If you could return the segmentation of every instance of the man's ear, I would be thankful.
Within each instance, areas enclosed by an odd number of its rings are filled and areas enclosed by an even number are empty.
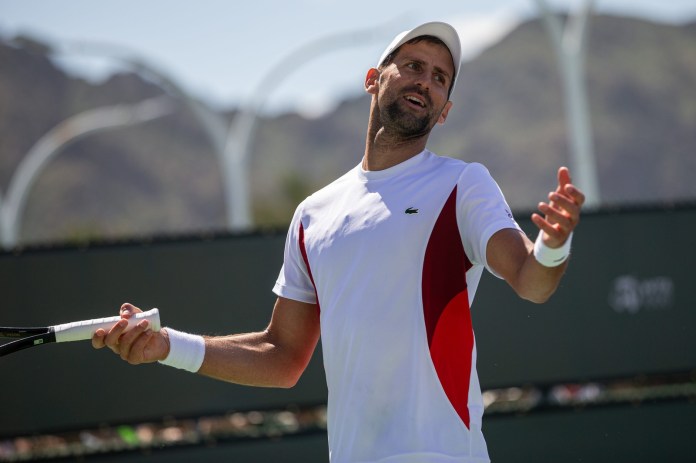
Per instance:
[[[452,101],[448,101],[442,111],[438,119],[438,123],[440,124],[444,124],[448,115],[448,113],[452,106]]]
[[[367,72],[365,79],[365,84],[364,82],[366,92],[370,94],[377,94],[379,87],[379,81],[380,71],[375,68],[370,68]]]

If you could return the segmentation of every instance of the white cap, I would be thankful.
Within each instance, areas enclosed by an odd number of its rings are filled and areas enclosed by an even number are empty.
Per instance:
[[[459,37],[456,30],[449,24],[442,22],[429,22],[398,34],[385,50],[379,59],[378,66],[382,64],[386,57],[399,47],[410,40],[420,36],[432,36],[442,40],[449,50],[453,60],[454,68],[454,76],[450,91],[454,88],[459,73],[461,57],[461,46]]]

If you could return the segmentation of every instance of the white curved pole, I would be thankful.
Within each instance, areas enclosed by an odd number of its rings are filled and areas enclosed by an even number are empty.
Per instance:
[[[88,110],[64,120],[40,138],[32,147],[26,155],[11,178],[6,197],[0,205],[0,235],[2,246],[7,249],[16,246],[19,236],[21,217],[29,191],[40,173],[50,160],[58,154],[68,145],[90,134],[100,131],[137,124],[161,117],[171,112],[171,105],[167,97],[156,97],[131,105],[117,105]]]
[[[593,137],[584,78],[585,72],[585,55],[588,18],[593,6],[593,0],[584,0],[578,13],[570,18],[564,32],[559,18],[551,12],[545,0],[535,0],[542,14],[543,20],[554,47],[561,72],[564,93],[566,120],[570,139],[571,157],[571,170],[574,176],[574,181],[586,195],[585,207],[589,209],[601,206],[601,196],[595,154],[593,148]]]
[[[108,43],[91,41],[93,42],[72,42],[61,46],[60,53],[76,53],[93,56],[107,57],[119,61],[132,68],[136,72],[158,83],[167,93],[181,101],[190,111],[205,133],[221,166],[226,165],[225,156],[225,149],[229,125],[223,116],[213,111],[194,98],[177,83],[164,72],[158,69],[146,60],[138,56],[137,52],[127,47]],[[226,220],[228,227],[235,229],[232,225],[238,221],[236,217],[239,213],[230,200],[233,195],[231,191],[232,182],[227,169],[221,167],[222,183],[225,198]]]
[[[306,63],[322,55],[343,48],[349,48],[373,41],[392,31],[391,23],[396,21],[390,21],[390,23],[366,29],[335,33],[312,41],[286,56],[274,65],[259,82],[248,100],[243,103],[230,128],[225,149],[225,168],[232,180],[229,201],[239,213],[235,216],[235,220],[232,224],[233,229],[246,229],[252,226],[249,192],[248,166],[251,152],[251,144],[258,121],[257,116],[267,100],[271,92],[275,88],[294,71]]]

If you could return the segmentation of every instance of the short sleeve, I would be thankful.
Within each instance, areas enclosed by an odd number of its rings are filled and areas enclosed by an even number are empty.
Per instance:
[[[457,219],[465,251],[472,263],[483,265],[494,275],[500,277],[487,265],[486,252],[487,244],[492,235],[503,229],[510,228],[521,230],[513,216],[501,190],[486,168],[482,165],[477,163],[470,163],[462,172],[458,181],[457,210]]]
[[[302,203],[296,210],[288,230],[284,251],[284,260],[278,277],[274,286],[273,291],[277,296],[308,303],[317,303],[315,290],[301,250],[303,245],[301,241],[302,213]]]

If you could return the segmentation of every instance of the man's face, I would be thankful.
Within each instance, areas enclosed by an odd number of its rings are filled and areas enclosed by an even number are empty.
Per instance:
[[[448,93],[454,73],[453,62],[448,49],[444,45],[423,41],[402,45],[391,63],[382,70],[380,77],[380,87],[378,97],[380,116],[384,128],[407,138],[422,136],[428,133],[437,122],[444,122],[451,104],[448,100]]]

